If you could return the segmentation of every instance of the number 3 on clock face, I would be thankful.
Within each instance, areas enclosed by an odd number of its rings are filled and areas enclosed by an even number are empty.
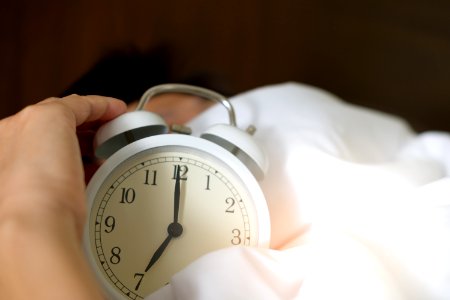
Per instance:
[[[85,236],[88,256],[105,288],[113,298],[140,299],[166,284],[172,275],[203,254],[222,248],[235,245],[250,246],[266,246],[269,238],[268,219],[264,199],[255,180],[247,170],[242,170],[229,152],[216,149],[199,148],[194,149],[188,145],[163,145],[141,151],[135,147],[128,149],[127,159],[117,158],[115,163],[107,162],[93,179],[93,183],[88,188],[88,196],[91,208],[87,229]],[[210,154],[219,150],[220,158]]]

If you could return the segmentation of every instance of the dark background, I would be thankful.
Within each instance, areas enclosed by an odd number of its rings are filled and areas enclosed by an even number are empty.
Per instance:
[[[324,88],[350,102],[400,115],[410,121],[416,130],[450,130],[449,114],[450,110],[450,1],[446,0],[270,0],[235,0],[219,1],[203,0],[175,1],[125,0],[42,0],[38,1],[2,0],[0,20],[0,117],[10,115],[27,105],[51,96],[59,96],[70,93],[111,95],[131,101],[138,98],[142,92],[153,84],[176,81],[200,84],[231,95],[262,85],[288,81],[297,81]]]

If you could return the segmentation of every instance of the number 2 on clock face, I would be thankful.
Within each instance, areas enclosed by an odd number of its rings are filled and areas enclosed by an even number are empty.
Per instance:
[[[172,151],[169,147],[166,151],[148,151],[123,163],[113,170],[95,197],[90,223],[90,232],[91,246],[99,268],[120,293],[131,299],[141,299],[169,281],[172,275],[203,254],[221,248],[234,245],[253,245],[257,242],[256,223],[253,204],[243,182],[217,160],[201,153]],[[169,225],[174,222],[174,195],[177,183],[179,187],[179,210],[176,218],[182,228],[182,233],[178,236],[169,239],[160,258],[146,271],[145,270],[151,258],[168,236]]]

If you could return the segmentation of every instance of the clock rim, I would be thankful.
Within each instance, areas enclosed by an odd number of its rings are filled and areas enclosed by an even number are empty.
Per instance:
[[[113,170],[131,157],[151,148],[170,146],[179,146],[197,149],[207,153],[230,168],[238,176],[245,185],[252,199],[256,214],[257,220],[256,220],[258,236],[257,247],[264,248],[268,248],[270,243],[270,218],[266,199],[258,182],[251,172],[238,158],[228,151],[220,146],[208,140],[187,135],[175,134],[174,133],[147,137],[134,142],[120,149],[105,161],[96,172],[89,182],[86,189],[87,207],[87,211],[83,235],[83,248],[88,261],[97,278],[108,295],[114,299],[127,299],[114,289],[98,267],[94,255],[91,250],[91,244],[89,236],[89,221],[91,217],[93,202],[102,184]]]

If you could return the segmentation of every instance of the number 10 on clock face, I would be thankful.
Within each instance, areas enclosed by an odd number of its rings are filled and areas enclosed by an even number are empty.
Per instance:
[[[201,151],[180,147],[166,146],[140,152],[110,169],[92,199],[88,229],[91,259],[95,261],[96,268],[105,286],[126,299],[140,299],[166,284],[172,275],[200,256],[214,250],[234,245],[255,246],[260,244],[258,233],[258,221],[255,203],[255,197],[249,189],[244,179],[219,159]]]

